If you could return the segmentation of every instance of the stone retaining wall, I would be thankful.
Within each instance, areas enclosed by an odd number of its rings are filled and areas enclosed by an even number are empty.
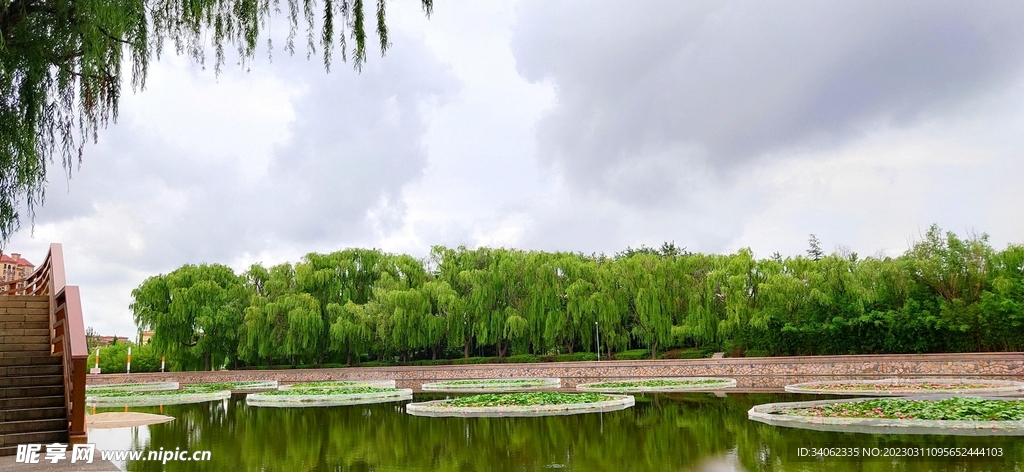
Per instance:
[[[907,378],[952,378],[957,377],[1024,381],[1024,353],[969,353],[964,354],[819,356],[756,358],[618,361],[512,364],[482,364],[464,365],[275,370],[239,370],[235,371],[111,374],[87,375],[87,384],[92,385],[138,382],[176,381],[182,383],[258,380],[276,380],[283,384],[310,381],[395,379],[398,388],[411,388],[418,392],[422,383],[449,379],[550,377],[562,379],[562,388],[574,390],[577,383],[643,377],[671,377],[682,376],[725,377],[737,379],[737,389],[760,390],[780,390],[787,384],[825,380],[866,380],[896,377]]]

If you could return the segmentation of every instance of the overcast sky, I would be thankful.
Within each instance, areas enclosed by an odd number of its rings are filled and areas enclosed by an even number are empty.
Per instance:
[[[228,63],[220,77],[172,54],[151,65],[146,91],[122,97],[119,120],[101,133],[69,181],[52,166],[45,204],[6,247],[39,264],[50,242],[63,242],[69,283],[81,285],[86,323],[102,333],[134,336],[129,293],[146,278],[191,263],[225,263],[241,271],[254,262],[273,264],[358,245],[425,256],[432,245],[502,246],[530,249],[613,253],[626,248],[672,241],[694,252],[723,253],[749,246],[758,256],[803,254],[812,232],[831,250],[840,244],[864,255],[898,255],[933,222],[959,234],[988,232],[995,247],[1024,243],[1024,11],[1017,2],[853,2],[503,1],[473,2],[438,0],[433,17],[424,18],[416,1],[395,1],[388,12],[393,46],[385,58],[373,56],[360,73],[339,62],[327,74],[318,58],[288,57],[277,45],[272,63],[263,50],[248,72]]]

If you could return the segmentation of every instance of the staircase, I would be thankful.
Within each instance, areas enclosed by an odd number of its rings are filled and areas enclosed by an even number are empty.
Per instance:
[[[26,279],[0,283],[0,456],[15,455],[19,444],[86,443],[84,392],[87,355],[79,291],[78,287],[65,285],[61,244],[52,244],[44,263]]]
[[[68,443],[68,429],[65,405],[63,369],[61,356],[50,356],[51,345],[49,327],[49,296],[0,296],[0,455],[15,455],[17,444],[28,443],[47,444],[55,442]]]

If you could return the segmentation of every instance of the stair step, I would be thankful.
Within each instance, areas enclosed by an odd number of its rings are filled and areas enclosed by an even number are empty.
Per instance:
[[[46,326],[49,327],[50,318],[48,313],[38,312],[40,313],[22,313],[16,314],[4,313],[0,313],[0,320],[6,323],[46,323]]]
[[[58,407],[47,407],[29,408],[5,410],[0,410],[0,421],[6,422],[17,421],[63,419],[66,421],[67,417],[65,408],[62,406]]]
[[[0,399],[28,397],[38,397],[64,395],[64,387],[62,383],[61,385],[47,386],[21,387],[12,387],[0,388]]]
[[[63,366],[59,364],[54,365],[40,365],[18,366],[0,366],[0,377],[38,376],[41,375],[61,375],[63,372]]]
[[[43,430],[25,433],[6,434],[0,435],[0,451],[9,448],[15,451],[18,444],[48,444],[56,442],[66,444],[68,439],[68,433],[66,427],[49,430]]]
[[[29,302],[44,303],[48,303],[49,299],[49,295],[11,295],[7,296],[4,296],[3,300],[0,304],[12,304]],[[24,306],[23,304],[18,306]]]
[[[63,385],[64,381],[63,375],[38,375],[36,376],[10,377],[0,377],[0,388],[11,387],[26,387]]]
[[[0,343],[5,344],[22,344],[26,345],[41,344],[49,344],[51,340],[48,331],[38,335],[19,335],[9,334],[5,332],[0,338]]]
[[[18,341],[11,341],[0,343],[0,352],[15,353],[25,353],[32,352],[37,354],[30,354],[33,355],[39,355],[40,352],[48,354],[50,353],[50,344],[47,337],[47,342],[34,342],[30,343]]]
[[[65,429],[68,427],[68,421],[66,417],[61,418],[38,420],[8,421],[0,422],[0,434],[7,435],[22,433],[27,433]]]
[[[34,353],[32,356],[25,353],[20,353],[8,356],[3,354],[14,354],[0,352],[0,367],[23,366],[50,366],[54,365],[58,366],[62,365],[62,358],[59,356],[52,356],[49,354]]]
[[[63,408],[65,404],[65,397],[62,395],[53,395],[51,396],[36,396],[26,397],[0,398],[0,410],[10,410],[31,408],[52,407],[59,407]]]
[[[16,321],[8,320],[6,316],[0,316],[0,330],[7,332],[8,330],[27,329],[49,329],[49,320],[35,321]]]
[[[49,338],[50,334],[49,328],[45,327],[41,328],[19,328],[3,329],[4,336],[10,337],[27,336],[44,336]]]

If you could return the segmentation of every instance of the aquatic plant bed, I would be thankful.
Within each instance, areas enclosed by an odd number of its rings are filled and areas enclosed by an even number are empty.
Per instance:
[[[239,392],[243,392],[259,390],[273,390],[278,388],[278,382],[275,380],[267,381],[246,381],[224,382],[197,383],[184,385],[187,388],[195,388],[213,390],[227,390]]]
[[[628,393],[639,392],[670,392],[714,390],[735,387],[737,383],[735,379],[706,377],[688,377],[686,378],[664,378],[640,379],[587,383],[577,385],[577,390],[588,392]]]
[[[395,380],[355,380],[353,381],[336,381],[306,382],[280,386],[278,389],[283,391],[295,389],[333,388],[343,387],[366,386],[395,389]]]
[[[156,391],[178,390],[180,386],[178,382],[153,382],[151,383],[113,384],[107,385],[100,385],[86,386],[86,395],[115,391],[147,392]]]
[[[773,425],[826,431],[853,432],[876,434],[919,434],[1024,436],[1024,400],[999,397],[974,397],[937,395],[899,398],[866,398],[766,404],[753,407],[748,413],[748,419]]]
[[[470,379],[445,381],[422,384],[421,388],[423,392],[480,393],[492,393],[555,389],[561,387],[561,380],[557,378],[538,378],[510,379]]]
[[[451,399],[408,404],[405,411],[411,415],[439,417],[446,416],[465,417],[537,416],[566,415],[621,410],[633,406],[635,401],[633,396],[593,393],[524,392],[514,393],[481,394]]]
[[[991,395],[1014,394],[1024,391],[1024,382],[996,380],[950,379],[895,379],[852,381],[828,381],[810,382],[787,385],[784,390],[791,393],[847,395],[898,396],[930,394],[957,394],[968,393],[974,395]]]
[[[357,386],[340,387],[296,388],[272,391],[249,395],[246,399],[246,404],[250,406],[267,407],[304,407],[337,406],[412,400],[412,390],[357,385]]]
[[[230,398],[232,391],[225,389],[217,389],[215,384],[208,387],[201,387],[187,386],[179,390],[163,391],[137,392],[126,390],[113,390],[95,393],[87,391],[86,405],[99,407],[116,406],[151,406],[177,404],[194,403]]]

